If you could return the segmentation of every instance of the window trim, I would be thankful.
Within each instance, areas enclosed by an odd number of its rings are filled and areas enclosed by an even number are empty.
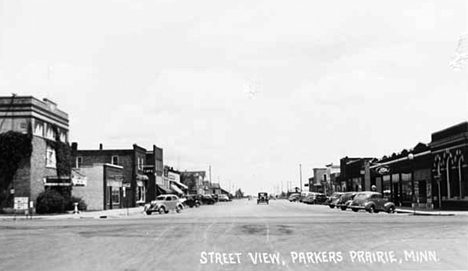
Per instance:
[[[80,168],[83,163],[83,157],[81,156],[77,156],[75,160],[75,164],[76,168]],[[78,161],[81,160],[80,162]]]
[[[119,162],[119,156],[117,155],[112,155],[111,158],[111,164],[115,165],[119,165],[120,160]],[[114,159],[115,157],[117,161],[116,162],[118,163],[114,163]]]

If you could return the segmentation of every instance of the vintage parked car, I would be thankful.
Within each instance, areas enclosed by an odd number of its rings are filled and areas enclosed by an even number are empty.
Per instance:
[[[258,193],[257,204],[264,203],[269,204],[269,200],[268,193],[264,192],[260,192]]]
[[[210,205],[215,204],[216,201],[211,195],[207,194],[202,194],[201,196],[200,194],[200,199],[202,203],[202,204],[206,204]]]
[[[313,192],[311,193],[303,199],[302,200],[303,203],[308,204],[322,204],[328,200],[326,199],[328,199],[326,195],[322,193]]]
[[[226,202],[231,200],[230,199],[227,195],[223,194],[219,194],[221,195],[218,195],[218,201],[222,202],[222,201]]]
[[[157,197],[154,201],[151,201],[151,203],[145,205],[144,208],[144,212],[149,215],[153,213],[154,212],[158,212],[159,214],[168,213],[170,212],[168,211],[174,211],[178,213],[182,210],[183,210],[183,207],[182,202],[177,195],[169,194],[164,194],[166,195],[161,195]]]
[[[344,194],[340,196],[335,205],[338,209],[339,208],[344,211],[347,210],[347,209],[352,202],[353,199],[356,194],[356,192],[345,192]]]
[[[198,208],[201,204],[201,202],[198,196],[196,195],[188,195],[187,194],[186,199],[183,203],[184,205],[189,207],[191,208],[195,207]]]
[[[395,203],[388,201],[388,199],[383,197],[382,193],[371,191],[366,191],[364,192],[358,192],[354,198],[350,206],[349,207],[355,212],[360,211],[358,210],[363,209],[371,213],[377,213],[383,211],[389,213],[394,213],[395,209]]]
[[[291,194],[288,199],[291,202],[295,202],[300,200],[301,196],[300,194],[296,193],[292,194]]]
[[[341,192],[334,192],[329,198],[325,204],[329,204],[327,205],[331,208],[335,208],[336,204],[341,196],[342,195],[345,193]]]

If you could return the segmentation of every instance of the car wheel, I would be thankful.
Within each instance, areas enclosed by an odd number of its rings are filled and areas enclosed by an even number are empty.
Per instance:
[[[347,207],[345,206],[341,206],[343,207],[340,207],[342,211],[346,211]]]
[[[195,205],[195,206],[197,209],[200,205],[201,204],[197,202]]]
[[[335,206],[333,205],[329,205],[329,206],[332,210]]]
[[[176,206],[176,212],[179,213],[182,211],[182,208],[178,206],[177,208]]]
[[[374,213],[375,212],[375,208],[372,204],[367,211],[370,213]]]
[[[395,208],[396,207],[392,206],[388,208],[387,213],[394,213],[395,212]]]
[[[158,211],[160,213],[158,214],[162,214],[166,212],[165,211],[164,207],[160,207]]]
[[[352,208],[353,213],[354,212],[358,212],[358,209]]]
[[[152,212],[148,210],[146,212],[147,215],[151,215]]]

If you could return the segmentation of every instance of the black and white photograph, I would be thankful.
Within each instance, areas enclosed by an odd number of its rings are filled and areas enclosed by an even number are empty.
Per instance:
[[[388,1],[366,0],[222,1],[126,0],[66,1],[0,0],[0,271],[186,271],[195,271],[416,270],[468,270],[468,0],[402,0]]]

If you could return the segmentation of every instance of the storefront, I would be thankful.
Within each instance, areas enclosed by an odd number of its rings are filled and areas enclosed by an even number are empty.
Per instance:
[[[464,122],[432,134],[430,146],[431,147],[432,169],[432,174],[433,180],[432,184],[433,196],[433,201],[436,208],[456,210],[468,210],[468,122]]]
[[[413,207],[428,208],[432,208],[431,169],[431,157],[429,149],[426,144],[420,143],[410,151],[404,150],[400,154],[395,154],[388,158],[386,157],[369,167],[375,173],[375,183],[377,190],[385,195],[389,195],[390,199],[397,206]]]

